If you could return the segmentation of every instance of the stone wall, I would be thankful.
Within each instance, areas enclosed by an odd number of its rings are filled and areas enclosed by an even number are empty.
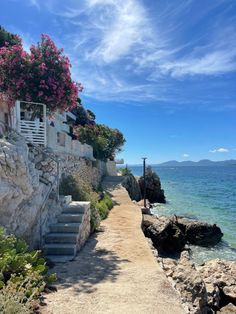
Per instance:
[[[116,176],[117,174],[116,164],[115,161],[108,160],[106,164],[107,172],[108,175],[111,176]]]
[[[24,238],[31,246],[38,247],[40,240],[40,229],[43,234],[47,232],[49,224],[53,223],[62,210],[62,202],[58,200],[56,196],[57,186],[57,163],[46,154],[39,152],[32,147],[29,149],[26,143],[20,137],[16,138],[10,142],[0,138],[0,225],[4,226],[8,232]],[[75,174],[84,178],[95,187],[99,185],[103,176],[107,173],[106,163],[99,161],[94,161],[84,158],[78,157],[68,154],[51,153],[50,156],[59,160],[59,173],[60,177],[64,174]],[[55,186],[44,208],[41,208],[48,193],[51,189],[51,185]],[[43,223],[40,228],[40,221]]]

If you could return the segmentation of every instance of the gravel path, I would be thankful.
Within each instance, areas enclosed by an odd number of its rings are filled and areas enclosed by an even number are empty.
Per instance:
[[[59,280],[57,284],[58,292],[52,293],[46,295],[46,301],[48,305],[43,309],[43,313],[64,314],[151,314],[181,314],[185,313],[181,305],[180,299],[166,278],[159,265],[158,265],[140,228],[142,219],[139,207],[131,202],[125,189],[118,185],[112,192],[113,198],[117,205],[112,210],[108,218],[102,222],[100,231],[92,236],[80,252],[74,261],[56,265],[53,270],[58,274]]]

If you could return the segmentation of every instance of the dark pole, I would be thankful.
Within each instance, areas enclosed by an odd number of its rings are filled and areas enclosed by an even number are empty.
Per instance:
[[[143,194],[144,204],[144,208],[146,208],[146,161],[147,157],[143,157],[142,160],[143,158],[143,170],[144,186]]]

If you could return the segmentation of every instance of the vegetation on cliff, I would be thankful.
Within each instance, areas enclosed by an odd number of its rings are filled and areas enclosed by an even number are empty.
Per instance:
[[[90,201],[91,217],[91,230],[93,231],[97,229],[99,225],[101,220],[107,218],[108,215],[113,206],[113,202],[108,194],[103,192],[102,190],[96,189],[84,179],[78,176],[72,175],[62,177],[60,184],[60,195],[71,195],[74,201]]]

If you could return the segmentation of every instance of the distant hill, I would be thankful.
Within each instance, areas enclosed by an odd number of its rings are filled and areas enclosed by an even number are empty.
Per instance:
[[[206,159],[196,162],[192,161],[184,161],[180,162],[175,160],[168,161],[160,164],[155,165],[157,166],[164,167],[170,167],[195,166],[236,166],[236,160],[230,159],[232,160],[218,161],[213,161]]]

